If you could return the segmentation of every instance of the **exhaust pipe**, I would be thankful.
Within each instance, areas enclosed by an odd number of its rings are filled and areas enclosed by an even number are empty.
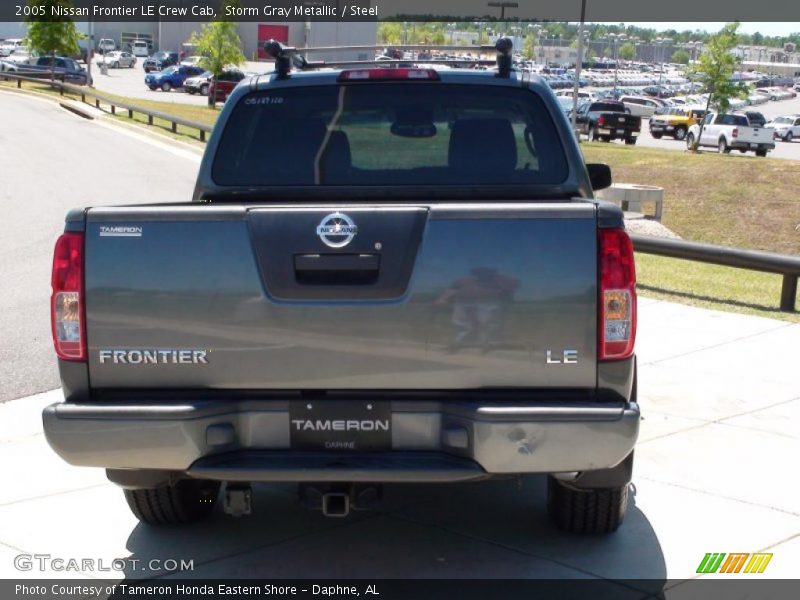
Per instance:
[[[328,517],[347,517],[350,510],[350,494],[343,492],[330,492],[322,495],[322,513]]]

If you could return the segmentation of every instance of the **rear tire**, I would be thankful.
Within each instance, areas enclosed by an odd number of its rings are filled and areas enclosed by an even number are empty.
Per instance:
[[[626,138],[625,140],[625,144],[628,145],[635,145],[637,141],[637,138]]]
[[[628,484],[621,487],[598,489],[582,489],[570,487],[551,476],[548,480],[548,511],[556,526],[563,531],[579,534],[603,534],[615,532],[623,521],[628,501]]]
[[[164,82],[161,86],[161,90],[164,92],[170,92],[172,88],[172,85],[168,82]]]
[[[761,150],[756,150],[755,154],[759,157],[766,157],[768,152],[766,151],[768,150],[765,149]]]
[[[662,133],[651,133],[651,136],[655,139],[661,139],[663,135]]]
[[[588,133],[588,137],[589,141],[597,141],[599,138],[598,134],[597,129],[595,126],[591,126],[593,127],[590,127]]]
[[[730,152],[730,148],[728,147],[726,142],[724,138],[720,138],[719,142],[718,143],[718,150],[720,154],[726,154]]]
[[[690,133],[689,133],[686,138],[687,149],[690,150],[695,150],[695,139],[694,134]]]
[[[209,92],[209,85],[207,84],[202,84],[200,87],[200,94],[203,96],[207,96]]]
[[[793,138],[793,135],[791,131],[789,131],[784,138],[784,141],[787,142],[792,142]]]
[[[680,127],[676,129],[674,134],[674,138],[679,141],[683,141],[686,137],[687,132],[686,128],[682,127]]]
[[[200,480],[181,480],[175,484],[151,488],[123,490],[127,502],[131,510],[139,521],[152,525],[186,524],[198,521],[206,517],[212,512],[218,497],[220,486],[220,482]]]

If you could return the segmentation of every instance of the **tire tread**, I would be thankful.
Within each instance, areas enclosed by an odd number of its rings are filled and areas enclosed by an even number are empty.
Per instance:
[[[548,509],[557,527],[564,531],[579,534],[601,534],[615,532],[623,521],[628,501],[628,485],[617,488],[591,489],[577,489],[564,484],[551,477],[548,480]]]

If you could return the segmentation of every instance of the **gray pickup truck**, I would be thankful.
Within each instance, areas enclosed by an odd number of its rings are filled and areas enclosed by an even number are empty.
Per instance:
[[[379,63],[373,67],[292,70],[292,50],[273,45],[277,71],[242,81],[223,108],[200,167],[193,203],[84,208],[70,212],[55,249],[52,279],[53,334],[65,399],[44,409],[44,430],[51,447],[70,464],[106,468],[109,479],[120,485],[134,514],[146,524],[185,523],[207,516],[220,496],[228,514],[251,512],[251,483],[298,482],[306,500],[333,517],[366,505],[383,483],[445,483],[538,473],[548,475],[548,510],[560,529],[598,534],[616,530],[624,516],[639,424],[633,345],[637,320],[633,250],[618,207],[593,199],[593,190],[611,184],[607,165],[585,165],[577,141],[552,92],[539,77],[511,69],[508,45],[500,44],[497,69],[481,71]]]

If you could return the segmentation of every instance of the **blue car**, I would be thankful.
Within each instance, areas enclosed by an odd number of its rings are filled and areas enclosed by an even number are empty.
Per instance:
[[[206,70],[197,66],[171,66],[159,72],[149,73],[145,76],[145,84],[153,91],[159,88],[164,92],[168,92],[175,88],[182,88],[186,79],[192,77],[202,74]]]

